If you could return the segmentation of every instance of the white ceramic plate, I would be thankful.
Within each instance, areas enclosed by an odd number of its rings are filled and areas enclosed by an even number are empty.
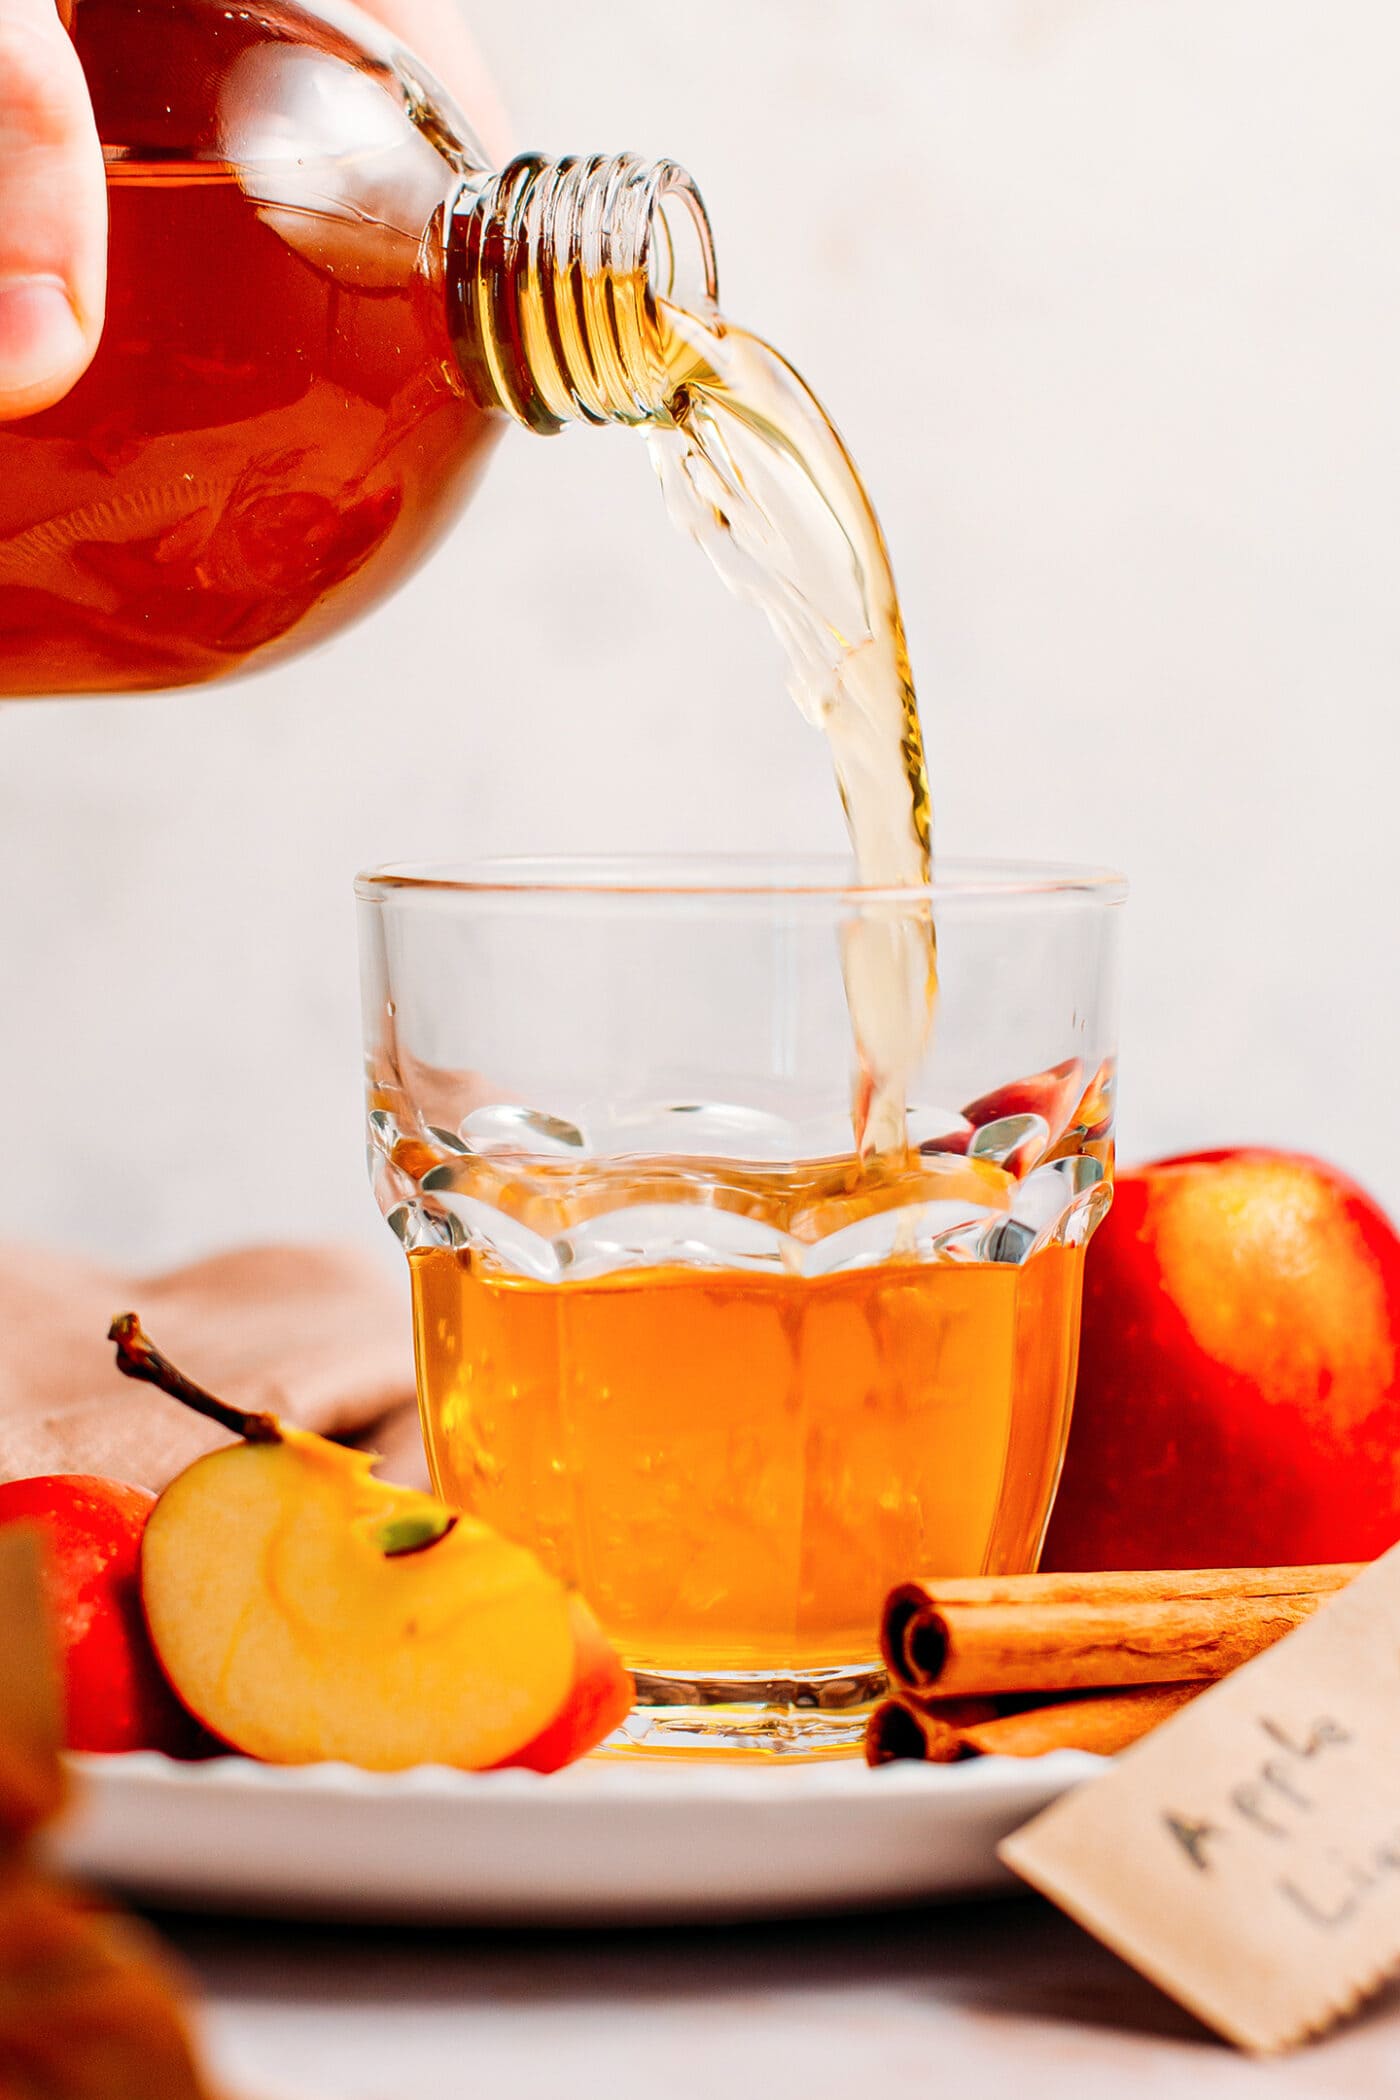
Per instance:
[[[995,1859],[996,1842],[1098,1765],[1096,1758],[1065,1752],[1034,1761],[991,1759],[946,1767],[896,1763],[872,1772],[858,1761],[729,1768],[682,1761],[592,1760],[548,1779],[523,1771],[475,1776],[434,1768],[382,1777],[335,1765],[281,1769],[233,1758],[186,1766],[154,1754],[73,1758],[78,1799],[54,1846],[67,1870],[141,1900],[197,1909],[517,1926],[674,1922],[904,1904],[992,1891],[1010,1881]]]

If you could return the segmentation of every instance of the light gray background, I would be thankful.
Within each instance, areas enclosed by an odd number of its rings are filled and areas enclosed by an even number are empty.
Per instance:
[[[1400,1210],[1400,1123],[1395,1114],[1400,452],[1400,11],[1380,0],[712,0],[692,14],[636,0],[537,0],[477,17],[523,139],[555,150],[630,147],[683,159],[712,207],[728,307],[779,342],[833,406],[878,498],[901,580],[929,738],[942,850],[1102,859],[1135,881],[1122,1029],[1125,1155],[1256,1139],[1329,1153]],[[0,711],[0,1061],[5,1102],[0,1227],[154,1263],[240,1236],[353,1234],[393,1251],[362,1179],[352,872],[388,856],[543,847],[839,847],[840,821],[819,742],[786,700],[772,642],[667,528],[638,442],[580,431],[548,444],[515,434],[450,544],[386,611],[318,655],[256,683],[142,702],[15,706]]]

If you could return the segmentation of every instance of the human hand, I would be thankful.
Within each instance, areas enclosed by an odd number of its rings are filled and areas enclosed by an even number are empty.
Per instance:
[[[106,196],[101,152],[81,67],[60,15],[69,0],[0,0],[0,421],[32,413],[59,400],[82,374],[94,353],[101,333],[106,275]],[[454,0],[365,0],[365,11],[391,28],[429,63],[461,102],[489,150],[504,146],[505,124],[500,105]]]

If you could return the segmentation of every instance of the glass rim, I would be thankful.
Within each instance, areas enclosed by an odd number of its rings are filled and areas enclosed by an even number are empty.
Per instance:
[[[849,859],[837,855],[776,857],[714,853],[675,855],[650,854],[497,856],[461,860],[393,862],[358,872],[354,885],[357,898],[373,902],[390,895],[513,897],[776,901],[783,899],[860,904],[1042,901],[1060,897],[1080,897],[1108,905],[1122,904],[1129,890],[1125,876],[1102,865],[956,857],[938,861],[931,881],[917,884],[861,884]]]

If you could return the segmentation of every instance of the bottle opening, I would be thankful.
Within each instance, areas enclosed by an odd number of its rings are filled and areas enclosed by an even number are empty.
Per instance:
[[[665,300],[703,311],[717,301],[717,275],[709,223],[702,200],[688,175],[673,163],[622,156],[551,160],[524,154],[500,172],[466,184],[453,208],[449,230],[449,289],[454,337],[464,372],[478,395],[539,434],[554,433],[570,421],[644,423],[663,416],[673,387],[658,305]]]

